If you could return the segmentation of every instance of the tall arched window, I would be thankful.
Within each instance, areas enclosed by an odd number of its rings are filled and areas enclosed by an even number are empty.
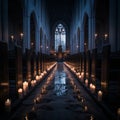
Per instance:
[[[66,31],[63,25],[62,24],[58,24],[55,30],[55,49],[57,52],[60,45],[62,47],[62,51],[65,51],[66,49]]]

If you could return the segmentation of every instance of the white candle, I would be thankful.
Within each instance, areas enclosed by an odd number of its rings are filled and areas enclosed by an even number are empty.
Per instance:
[[[98,93],[98,101],[101,101],[102,99],[102,93],[103,95],[102,91],[99,90]]]
[[[84,106],[84,111],[87,111],[88,109],[88,107],[86,106]]]
[[[25,81],[23,83],[23,89],[25,96],[28,90],[28,83],[29,82]]]
[[[39,77],[40,76],[36,75],[36,80],[39,81]]]
[[[8,98],[5,102],[5,107],[7,112],[10,112],[11,110],[11,100],[9,99]]]
[[[94,118],[91,114],[90,119],[90,120],[94,120]]]
[[[88,86],[88,79],[85,80],[85,85]]]
[[[81,75],[79,75],[80,80],[81,79]]]
[[[92,83],[90,83],[90,89],[92,92]]]
[[[23,89],[21,88],[18,89],[19,98],[22,98],[23,96]]]
[[[92,93],[94,93],[96,88],[96,86],[94,85],[92,85]]]

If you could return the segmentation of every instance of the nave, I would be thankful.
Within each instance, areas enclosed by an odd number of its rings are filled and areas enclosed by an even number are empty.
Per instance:
[[[4,120],[8,119],[57,119],[55,120],[62,119],[97,119],[120,120],[120,0],[0,0],[0,119]],[[64,71],[63,76],[61,73],[62,67]],[[64,83],[59,83],[60,81]]]
[[[58,62],[53,69],[49,75],[37,86],[33,92],[31,92],[29,96],[22,101],[22,102],[10,116],[10,120],[50,120],[48,119],[57,120],[103,120],[107,120],[111,119],[108,116],[107,117],[103,111],[91,96],[84,88],[78,80],[74,75],[67,67],[64,63],[60,62]]]

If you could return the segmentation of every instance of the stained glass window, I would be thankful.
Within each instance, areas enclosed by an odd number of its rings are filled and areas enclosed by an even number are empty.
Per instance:
[[[58,24],[55,30],[55,50],[58,51],[58,48],[61,44],[62,48],[63,53],[66,49],[66,31],[63,25],[62,24]]]

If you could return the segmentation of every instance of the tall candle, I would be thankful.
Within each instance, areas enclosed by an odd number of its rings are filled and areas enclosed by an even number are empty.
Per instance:
[[[5,107],[7,112],[10,112],[11,110],[11,100],[9,99],[8,98],[5,102]]]
[[[29,82],[25,81],[23,83],[23,89],[25,96],[28,90],[28,83]]]
[[[88,107],[86,106],[84,106],[84,111],[87,111],[88,109]]]
[[[22,98],[23,96],[23,89],[21,88],[19,88],[18,91],[19,98]]]
[[[98,93],[98,101],[101,101],[102,99],[102,93],[103,95],[102,91],[99,90]]]
[[[96,86],[94,85],[92,85],[92,93],[94,93],[96,88]]]
[[[88,86],[88,79],[85,80],[85,85]]]

